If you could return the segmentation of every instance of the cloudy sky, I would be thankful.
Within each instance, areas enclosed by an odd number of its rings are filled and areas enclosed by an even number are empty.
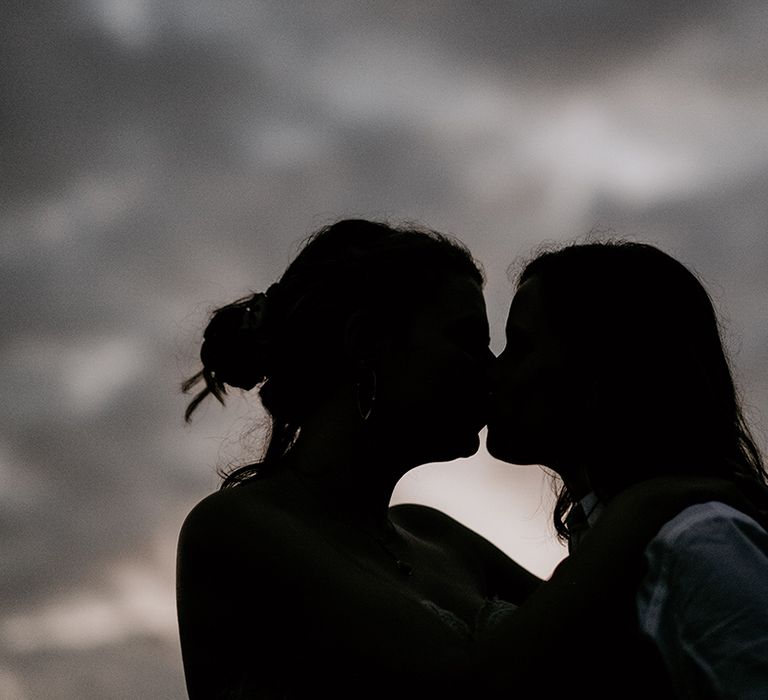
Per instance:
[[[608,0],[507,2],[172,0],[10,1],[0,11],[0,289],[2,293],[0,469],[0,697],[12,700],[146,698],[176,700],[184,697],[172,594],[175,539],[186,511],[217,484],[214,468],[242,456],[255,440],[241,437],[259,411],[245,399],[235,399],[226,410],[210,404],[185,428],[178,382],[194,370],[200,333],[209,309],[274,281],[306,233],[343,215],[416,221],[461,236],[485,265],[494,350],[503,347],[502,328],[511,290],[506,267],[542,241],[567,240],[596,228],[656,243],[698,271],[718,302],[741,388],[764,448],[768,410],[768,196],[768,5],[759,1],[619,2]],[[548,525],[549,487],[537,469],[505,466],[482,454],[457,464],[423,467],[401,482],[395,498],[436,504],[489,537],[539,574],[547,575],[562,554]]]

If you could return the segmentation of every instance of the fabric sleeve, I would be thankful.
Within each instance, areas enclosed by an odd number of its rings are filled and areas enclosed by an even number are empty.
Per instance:
[[[637,606],[641,634],[647,636],[659,651],[678,695],[685,698],[768,698],[768,534],[753,519],[725,504],[710,502],[689,507],[664,526],[645,550],[647,573],[638,591]]]

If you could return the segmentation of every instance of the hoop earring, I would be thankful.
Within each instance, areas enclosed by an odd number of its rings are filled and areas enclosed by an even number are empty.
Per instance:
[[[367,370],[367,381],[364,381],[359,375],[355,386],[356,394],[356,403],[359,414],[363,421],[367,422],[371,416],[376,398],[377,388],[377,377],[375,371],[369,367],[363,367],[362,370]]]

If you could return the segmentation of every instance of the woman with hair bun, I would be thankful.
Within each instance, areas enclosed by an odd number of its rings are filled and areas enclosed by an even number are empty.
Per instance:
[[[208,394],[223,401],[228,388],[257,389],[272,424],[263,460],[227,473],[220,489],[193,508],[181,531],[178,558],[178,611],[184,667],[190,698],[430,697],[485,694],[531,681],[530,659],[555,653],[564,632],[578,623],[607,628],[612,612],[611,593],[632,577],[620,564],[632,561],[663,520],[697,497],[691,488],[667,490],[663,499],[654,494],[649,516],[647,492],[634,490],[606,509],[603,527],[544,584],[478,535],[433,508],[413,505],[388,507],[394,485],[407,471],[421,464],[469,456],[479,448],[478,434],[486,421],[488,373],[492,363],[480,268],[461,243],[435,232],[346,219],[313,234],[276,284],[213,313],[201,350],[203,369],[186,383],[186,389],[203,384],[187,411],[187,419]],[[495,626],[487,637],[476,637],[476,624],[525,602],[511,617],[520,623]],[[506,669],[497,687],[495,669]]]
[[[228,388],[257,389],[272,426],[263,461],[228,472],[219,491],[202,501],[187,518],[180,538],[178,580],[181,641],[190,697],[303,697],[328,690],[338,696],[370,697],[395,686],[407,692],[460,682],[464,675],[469,625],[484,598],[499,592],[488,587],[486,568],[504,567],[504,580],[530,590],[538,581],[484,540],[438,511],[413,506],[401,508],[398,521],[388,511],[392,490],[402,475],[417,465],[472,455],[479,447],[478,433],[485,423],[486,377],[491,359],[481,269],[461,243],[435,232],[346,219],[319,231],[308,240],[278,282],[265,292],[240,300],[215,312],[206,330],[201,353],[203,368],[186,386],[204,385],[187,410],[187,419],[207,394],[223,400]]]

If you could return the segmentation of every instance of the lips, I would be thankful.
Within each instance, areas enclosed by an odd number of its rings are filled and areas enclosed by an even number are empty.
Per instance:
[[[486,403],[486,418],[489,426],[496,421],[497,417],[502,413],[499,406],[500,402],[498,396],[491,391],[488,392]]]

